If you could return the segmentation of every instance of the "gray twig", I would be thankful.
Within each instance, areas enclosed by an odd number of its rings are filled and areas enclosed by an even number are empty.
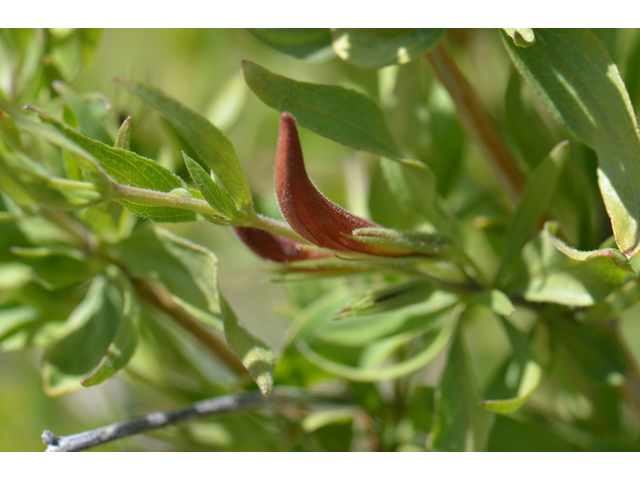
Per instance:
[[[42,434],[42,440],[47,446],[46,452],[68,452],[85,450],[129,436],[142,433],[189,420],[263,407],[275,407],[287,404],[304,404],[315,401],[322,401],[335,403],[336,399],[317,397],[310,397],[288,389],[281,389],[275,393],[268,399],[264,401],[260,393],[255,393],[240,395],[228,395],[216,397],[197,402],[187,407],[163,412],[156,412],[125,422],[121,422],[101,427],[96,429],[67,436],[58,436],[46,429]]]

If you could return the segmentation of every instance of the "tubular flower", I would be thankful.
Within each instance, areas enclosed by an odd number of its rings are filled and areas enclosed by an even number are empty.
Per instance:
[[[323,258],[333,256],[329,253],[323,252],[306,250],[297,248],[302,244],[295,240],[282,236],[251,227],[232,227],[235,233],[252,251],[261,257],[275,262],[286,263],[303,260]]]
[[[377,224],[353,215],[332,202],[322,195],[309,179],[304,164],[301,146],[295,122],[292,116],[285,112],[281,117],[275,168],[275,187],[278,204],[284,217],[290,225],[299,235],[317,246],[343,252],[354,252],[380,256],[404,256],[413,254],[407,250],[381,245],[368,244],[349,237],[355,230],[363,228],[380,228]]]

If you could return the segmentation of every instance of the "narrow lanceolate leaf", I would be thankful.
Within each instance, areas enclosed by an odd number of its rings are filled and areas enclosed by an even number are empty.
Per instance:
[[[450,348],[445,369],[441,379],[437,394],[436,416],[431,438],[431,448],[436,451],[483,451],[493,422],[493,415],[480,405],[481,399],[469,355],[461,332],[459,328]]]
[[[569,246],[563,241],[556,236],[558,224],[554,222],[546,222],[544,229],[550,240],[558,250],[573,260],[584,261],[598,257],[610,258],[615,265],[633,274],[637,273],[631,265],[628,258],[618,250],[614,248],[606,248],[590,251],[581,251]]]
[[[521,197],[516,211],[509,224],[509,228],[506,235],[501,264],[494,283],[499,284],[502,277],[510,263],[532,235],[542,215],[548,207],[556,187],[558,179],[568,157],[569,143],[565,141],[556,146],[537,168],[529,180]]]
[[[611,219],[616,242],[622,252],[630,259],[640,251],[640,164],[640,137],[634,112],[617,68],[601,43],[591,32],[585,29],[535,29],[536,44],[523,50],[504,38],[504,43],[518,69],[531,83],[543,100],[555,115],[574,136],[597,152],[599,165],[598,180],[608,214]]]
[[[275,74],[256,64],[248,61],[243,61],[243,71],[246,83],[265,104],[281,112],[290,112],[302,126],[320,135],[347,146],[396,159],[403,159],[386,125],[381,111],[371,98],[361,93],[341,87],[300,82]]]
[[[184,138],[194,150],[201,164],[210,167],[236,204],[238,209],[247,213],[251,212],[253,207],[251,196],[244,172],[238,160],[235,148],[230,140],[217,128],[202,116],[156,88],[136,80],[115,79],[118,83],[139,97],[150,106],[162,114],[168,121]]]
[[[250,227],[233,227],[234,233],[255,253],[265,259],[280,263],[284,263],[297,262],[307,260],[332,257],[332,254],[325,252],[308,250],[299,248],[303,243],[286,237]]]
[[[519,47],[526,48],[534,44],[536,40],[535,39],[535,35],[532,29],[528,28],[504,28],[505,33],[511,37],[515,45]]]
[[[333,47],[337,55],[342,59],[357,66],[364,67],[380,68],[391,64],[405,64],[435,48],[441,40],[445,29],[414,28],[392,29],[355,29],[351,28],[341,29],[332,29]]]
[[[131,132],[131,117],[127,117],[123,122],[118,132],[118,133],[114,147],[126,150],[131,150],[130,146]]]
[[[290,114],[282,113],[276,158],[275,189],[280,210],[287,221],[300,236],[320,247],[345,252],[365,253],[383,256],[405,256],[412,253],[401,249],[364,243],[348,237],[355,229],[379,227],[372,222],[353,215],[330,201],[319,192],[308,177],[304,164],[301,147],[294,119]]]
[[[340,312],[336,314],[335,319],[340,319],[353,316],[366,315],[394,310],[427,300],[435,290],[435,285],[428,279],[418,278],[384,288],[372,291],[364,294],[354,299],[345,305]]]
[[[234,220],[245,216],[239,211],[233,201],[228,195],[226,191],[222,189],[200,165],[183,152],[183,157],[190,175],[193,180],[206,201],[219,214],[229,220]]]
[[[535,361],[526,337],[508,321],[502,317],[499,317],[508,335],[513,354],[512,358],[507,361],[506,368],[500,369],[501,377],[497,379],[501,383],[500,388],[510,398],[483,401],[482,405],[489,410],[498,413],[505,414],[513,412],[521,408],[539,384],[542,372],[540,365]]]
[[[272,350],[262,342],[256,338],[242,325],[220,291],[219,298],[221,313],[223,318],[225,334],[228,343],[231,349],[241,362],[247,369],[261,391],[263,398],[269,398],[273,385],[273,375],[276,364],[276,357]]]
[[[42,120],[53,125],[66,137],[94,157],[108,175],[121,184],[164,192],[169,192],[182,186],[181,179],[164,167],[152,160],[123,149],[110,146],[92,139],[62,124],[53,118],[40,114]],[[121,203],[138,215],[153,219],[154,221],[179,222],[193,221],[197,218],[195,212],[174,208],[122,200]]]
[[[124,310],[116,334],[99,363],[87,376],[82,379],[81,384],[86,387],[93,386],[103,382],[122,368],[126,366],[136,350],[137,342],[137,333],[136,329],[137,313],[133,298],[130,292],[125,292],[124,299]]]
[[[326,28],[251,28],[246,30],[254,37],[266,45],[280,52],[298,59],[313,62],[322,62],[336,57],[332,47],[330,29]]]

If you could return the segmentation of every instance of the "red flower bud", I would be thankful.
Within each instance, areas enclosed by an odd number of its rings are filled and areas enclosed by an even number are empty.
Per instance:
[[[380,228],[376,224],[352,214],[330,201],[319,192],[308,177],[304,164],[301,146],[295,122],[292,116],[285,112],[281,117],[275,172],[275,185],[277,200],[282,214],[293,229],[302,237],[318,246],[338,251],[363,253],[381,256],[402,256],[411,255],[409,251],[393,247],[363,243],[348,237],[354,230],[362,228]]]

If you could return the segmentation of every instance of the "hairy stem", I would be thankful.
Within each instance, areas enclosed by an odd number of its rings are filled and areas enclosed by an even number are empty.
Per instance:
[[[453,100],[460,120],[467,133],[479,147],[495,176],[511,201],[516,204],[525,183],[524,178],[511,154],[505,146],[492,121],[480,104],[471,86],[458,68],[447,47],[442,43],[437,47],[425,55],[426,60]]]
[[[149,190],[141,188],[118,184],[115,187],[113,194],[115,199],[127,200],[150,204],[178,208],[219,217],[220,216],[206,201],[195,198],[177,195],[170,193]]]
[[[221,215],[215,210],[204,200],[162,192],[124,185],[116,185],[113,194],[114,199],[133,201],[156,205],[178,208],[216,217],[221,218]],[[256,228],[307,243],[303,240],[285,223],[254,213],[254,214],[245,220],[231,223],[231,225],[250,227]]]
[[[240,395],[228,395],[211,398],[197,402],[187,407],[163,412],[155,412],[129,421],[112,424],[92,430],[68,436],[58,436],[46,429],[42,434],[42,440],[47,446],[46,452],[68,452],[85,450],[127,437],[183,422],[198,419],[259,408],[274,408],[285,405],[298,404],[305,405],[310,403],[327,402],[334,403],[341,400],[304,395],[293,389],[280,388],[274,391],[269,399],[264,400],[259,392]]]
[[[259,214],[256,214],[250,221],[248,226],[260,229],[305,243],[309,243],[298,235],[289,225]]]

